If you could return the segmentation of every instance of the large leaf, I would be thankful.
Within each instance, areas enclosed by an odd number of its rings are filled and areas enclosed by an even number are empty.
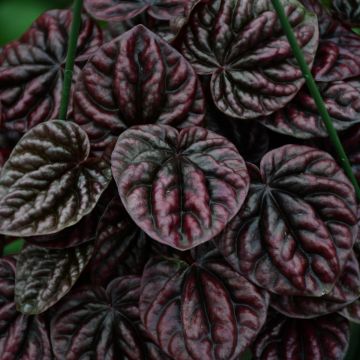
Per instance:
[[[199,81],[190,64],[174,49],[162,39],[140,24],[119,37],[101,47],[91,59],[84,68],[75,89],[74,104],[75,111],[74,116],[75,120],[88,134],[94,150],[101,149],[115,142],[118,135],[129,126],[151,123],[166,124],[181,128],[202,124],[205,109],[203,95]]]
[[[94,251],[93,243],[88,243],[69,249],[50,249],[34,246],[28,246],[23,249],[18,258],[17,263],[15,294],[15,300],[18,310],[26,314],[38,314],[45,311],[63,297],[70,290],[77,280],[90,259]]]
[[[226,264],[223,260],[211,252],[191,264],[172,258],[153,257],[147,264],[142,279],[140,302],[140,315],[145,328],[162,350],[175,360],[220,360],[224,359],[230,360],[238,359],[240,355],[253,340],[265,321],[268,301],[268,297],[266,293],[249,282]]]
[[[360,25],[360,5],[359,0],[333,0],[331,1],[332,9],[341,21],[344,21],[345,23],[350,25],[354,27],[359,27]]]
[[[72,18],[72,10],[52,10],[45,13],[36,20],[30,28],[20,39],[5,46],[0,55],[0,101],[2,105],[0,127],[9,130],[15,130],[24,133],[32,127],[44,121],[56,118],[59,114],[61,91],[63,85],[64,71],[69,34]],[[96,47],[100,46],[102,42],[102,35],[100,30],[90,18],[84,15],[82,19],[82,23],[77,45],[73,82],[75,82],[81,68]]]
[[[169,20],[174,17],[181,15],[183,13],[186,0],[85,0],[84,5],[87,11],[96,18],[107,21],[114,21],[112,22],[128,20],[144,12],[146,12],[154,18],[164,20]]]
[[[31,360],[35,359],[48,360],[52,360],[52,356],[49,337],[43,316],[28,316],[17,312],[14,300],[14,293],[16,264],[14,258],[1,258],[0,263],[0,354],[1,360]]]
[[[115,359],[146,360],[145,351],[140,335],[140,330],[137,324],[139,317],[138,304],[140,288],[140,278],[133,276],[128,276],[114,279],[106,289],[95,287],[82,288],[64,298],[60,306],[51,321],[51,337],[54,354],[57,359],[78,360],[82,358],[101,359]]]
[[[181,34],[181,49],[183,54],[193,65],[198,74],[212,74],[211,85],[212,96],[217,107],[226,114],[237,118],[248,119],[270,114],[286,105],[298,92],[305,81],[294,57],[290,46],[278,20],[277,15],[271,0],[203,0],[193,10]],[[281,0],[308,64],[313,62],[318,42],[318,30],[316,17],[310,13],[296,0]]]
[[[282,109],[267,117],[263,118],[262,124],[274,131],[284,134],[300,138],[327,137],[328,133],[315,103],[306,86],[304,86],[292,101]],[[337,131],[344,130],[360,122],[360,78],[330,82],[318,82],[318,86],[334,125]]]
[[[156,240],[181,250],[189,249],[209,240],[220,232],[239,210],[244,201],[248,191],[249,179],[245,164],[234,145],[220,135],[199,127],[191,127],[180,131],[165,125],[145,125],[131,128],[120,136],[112,156],[112,169],[122,202],[133,220],[150,236]]]
[[[301,360],[305,359],[318,360],[340,360],[344,358],[347,350],[350,336],[350,329],[349,322],[340,316],[335,314],[331,314],[326,316],[310,320],[291,319],[280,315],[275,315],[269,318],[253,346],[254,359],[269,360],[279,359],[284,360]]]
[[[266,154],[260,163],[260,172],[254,165],[251,169],[252,182],[247,200],[242,210],[229,224],[219,238],[217,246],[233,267],[254,283],[280,295],[320,296],[330,292],[341,273],[354,244],[357,230],[356,201],[352,185],[336,162],[328,153],[307,146],[287,145]]]
[[[107,165],[101,159],[89,158],[90,146],[87,136],[76,124],[59,120],[55,120],[40,124],[28,132],[15,147],[9,159],[2,170],[0,178],[0,233],[18,236],[29,236],[42,235],[57,232],[76,223],[93,209],[101,194],[107,187],[111,179],[111,172]]]

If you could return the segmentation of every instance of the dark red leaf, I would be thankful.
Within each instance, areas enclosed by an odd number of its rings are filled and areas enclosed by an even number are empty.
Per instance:
[[[217,107],[229,116],[245,119],[250,119],[269,114],[280,109],[294,97],[305,81],[298,66],[286,37],[283,32],[275,10],[270,0],[259,1],[247,0],[204,0],[192,9],[190,18],[185,24],[180,37],[182,53],[193,65],[198,74],[212,74],[211,85],[212,96]],[[283,1],[286,12],[308,64],[312,64],[318,44],[318,30],[316,17],[310,13],[296,0]]]
[[[333,11],[340,20],[353,27],[360,27],[360,4],[359,0],[332,0],[331,3]]]
[[[239,210],[244,201],[248,191],[249,179],[245,163],[233,144],[220,135],[199,127],[191,127],[180,131],[165,125],[145,125],[131,128],[122,134],[119,138],[112,156],[112,170],[122,202],[135,223],[151,237],[156,240],[180,250],[187,250],[209,240],[218,234]]]
[[[253,346],[253,351],[254,359],[269,360],[301,360],[305,359],[318,360],[339,360],[344,358],[347,350],[350,336],[350,329],[349,322],[340,316],[335,314],[331,314],[326,316],[310,320],[292,319],[279,315],[271,317],[267,321],[264,327]]]
[[[334,159],[327,153],[307,146],[287,145],[266,154],[260,163],[260,172],[254,165],[251,169],[252,182],[247,200],[242,210],[228,225],[219,237],[217,244],[220,250],[234,268],[256,284],[280,295],[321,296],[330,292],[341,273],[353,246],[357,230],[356,201],[352,185]]]
[[[224,359],[231,360],[238,359],[240,355],[252,341],[262,326],[266,316],[268,300],[267,294],[253,285],[227,265],[221,258],[214,257],[211,253],[192,264],[188,264],[180,260],[172,258],[153,258],[147,263],[142,280],[140,302],[140,313],[142,321],[147,331],[162,350],[175,360],[195,360]]]
[[[16,130],[23,133],[34,126],[46,120],[57,118],[59,112],[61,91],[63,82],[67,45],[72,18],[72,10],[51,10],[40,16],[20,39],[7,45],[0,54],[0,101],[2,105],[0,128],[8,130]],[[82,24],[78,40],[73,81],[75,82],[82,66],[96,48],[102,44],[102,36],[101,31],[91,19],[84,15],[82,19]]]

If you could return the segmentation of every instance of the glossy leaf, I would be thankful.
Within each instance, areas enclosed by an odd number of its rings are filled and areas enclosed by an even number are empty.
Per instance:
[[[103,149],[109,145],[113,145],[118,135],[127,128],[136,125],[152,123],[165,124],[180,128],[202,124],[204,115],[204,100],[200,84],[194,71],[188,62],[174,49],[162,39],[140,24],[119,37],[101,47],[84,68],[77,84],[75,92],[74,103],[75,111],[74,116],[75,120],[88,134],[94,150]]]
[[[2,105],[2,118],[0,122],[0,128],[8,130],[14,130],[24,133],[29,129],[40,123],[57,117],[59,113],[61,92],[63,81],[68,39],[72,18],[72,10],[52,10],[43,14],[35,21],[27,32],[19,40],[6,45],[0,55],[0,101]],[[78,40],[73,80],[75,82],[82,66],[96,48],[102,44],[102,32],[91,19],[84,15]]]
[[[287,318],[280,315],[268,319],[264,327],[253,346],[254,359],[269,360],[281,359],[284,360],[300,360],[304,359],[319,360],[339,360],[343,359],[346,353],[350,336],[350,329],[349,322],[345,319],[335,314],[310,320],[304,320]]]
[[[142,279],[140,302],[140,315],[145,328],[162,350],[175,360],[193,360],[224,359],[231,360],[238,359],[240,355],[253,340],[265,321],[268,298],[267,294],[253,285],[232,269],[220,258],[212,257],[211,253],[190,265],[178,259],[153,257],[147,264]]]
[[[359,27],[360,25],[360,4],[359,0],[333,0],[331,1],[332,9],[341,21],[342,21],[354,27]]]
[[[169,20],[174,17],[181,15],[184,10],[184,4],[187,0],[85,0],[84,5],[87,11],[96,18],[102,20],[115,22],[118,21],[122,21],[130,19],[144,12],[146,12],[156,19]]]
[[[9,159],[2,170],[0,178],[0,233],[17,236],[28,236],[43,235],[57,232],[76,223],[93,209],[101,194],[107,187],[111,179],[111,171],[101,159],[89,158],[90,145],[87,136],[75,123],[58,120],[53,120],[39,125],[28,132],[15,147]]]
[[[213,99],[217,107],[227,115],[243,119],[250,119],[269,114],[282,108],[295,96],[305,81],[294,57],[290,46],[278,20],[276,12],[270,0],[203,0],[201,4],[195,6],[181,33],[181,50],[185,57],[191,62],[198,74],[211,74],[211,90]],[[312,64],[318,44],[318,29],[316,17],[310,13],[296,0],[281,0],[308,64]]]
[[[54,354],[57,359],[77,360],[85,357],[97,359],[109,359],[122,358],[132,360],[146,360],[145,353],[137,324],[139,315],[138,304],[140,285],[140,279],[134,275],[115,279],[108,286],[106,290],[100,287],[81,288],[65,297],[51,321],[51,337]]]
[[[36,359],[51,360],[52,356],[49,338],[44,318],[43,316],[28,316],[17,312],[14,297],[16,263],[13,258],[8,257],[0,259],[0,331],[1,335],[0,340],[0,348],[1,360],[31,360]]]
[[[180,131],[165,125],[146,125],[131,128],[119,137],[112,156],[112,171],[124,206],[136,224],[152,238],[180,250],[187,250],[209,240],[223,230],[227,222],[234,217],[243,203],[248,192],[249,178],[245,164],[234,145],[220,135],[199,127],[191,127]]]
[[[267,117],[263,117],[262,124],[274,131],[284,134],[300,138],[327,137],[328,133],[314,101],[305,85],[292,101],[282,109]],[[337,131],[344,130],[360,122],[360,78],[344,80],[333,82],[318,82],[318,86],[334,125]]]
[[[34,246],[28,246],[23,249],[18,258],[16,275],[15,296],[15,300],[18,310],[25,314],[38,314],[43,312],[53,305],[65,295],[68,293],[79,277],[90,259],[94,249],[92,242],[69,249],[50,249]]]
[[[219,238],[217,244],[219,249],[232,266],[254,283],[278,295],[321,296],[330,292],[340,275],[353,246],[357,230],[356,202],[353,187],[341,169],[330,155],[314,148],[296,145],[285,145],[266,154],[260,163],[260,171],[253,165],[251,169],[252,182],[247,200],[242,210],[228,225]]]

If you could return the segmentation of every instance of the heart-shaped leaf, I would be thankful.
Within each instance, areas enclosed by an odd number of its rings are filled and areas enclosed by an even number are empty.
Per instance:
[[[229,116],[245,119],[250,119],[269,114],[280,109],[294,97],[305,81],[294,57],[290,46],[282,29],[271,0],[202,0],[201,4],[195,6],[181,33],[180,39],[182,53],[193,65],[198,74],[212,74],[211,83],[211,90],[213,99],[217,107]],[[301,48],[309,65],[313,62],[318,43],[318,29],[316,17],[310,13],[296,0],[281,0]]]
[[[15,147],[9,159],[2,170],[0,178],[0,233],[17,236],[28,236],[43,235],[57,232],[76,223],[93,209],[101,194],[107,187],[111,179],[111,171],[104,161],[94,158],[89,158],[90,146],[86,133],[73,123],[59,120],[54,120],[40,124],[28,132]]]
[[[318,360],[338,360],[343,359],[347,351],[350,335],[350,329],[349,322],[340,316],[335,314],[325,316],[310,320],[304,320],[287,318],[281,315],[276,315],[269,318],[253,346],[254,359],[269,360],[279,359],[284,360],[301,360],[305,359]]]
[[[287,145],[266,154],[260,163],[260,172],[255,166],[251,167],[252,182],[247,200],[242,210],[228,225],[219,238],[217,244],[219,249],[233,267],[250,280],[274,293],[281,295],[314,296],[321,296],[331,291],[341,273],[353,246],[357,230],[356,201],[352,185],[336,162],[328,153],[307,146]]]
[[[120,276],[127,275],[141,275],[144,266],[149,256],[151,242],[144,232],[137,227],[126,212],[119,198],[115,197],[109,204],[101,218],[97,230],[94,254],[90,264],[92,281],[95,284],[103,286],[113,279]]]
[[[59,114],[61,90],[63,85],[64,71],[68,41],[72,17],[72,10],[51,10],[40,16],[20,39],[5,46],[0,55],[0,101],[2,105],[0,127],[9,130],[16,130],[23,133],[34,126],[47,120],[56,118]],[[75,82],[81,68],[96,47],[100,46],[102,42],[102,33],[96,24],[88,17],[84,15],[82,19],[82,23],[77,45],[73,82]]]
[[[140,24],[119,37],[101,47],[85,66],[77,83],[74,96],[75,120],[88,134],[94,150],[102,149],[115,142],[118,135],[128,127],[151,123],[166,124],[181,128],[202,124],[205,112],[203,95],[199,81],[192,67],[178,52],[162,39]]]
[[[44,318],[43,316],[28,316],[17,312],[14,297],[16,263],[13,258],[1,258],[0,262],[0,352],[1,360],[30,360],[35,359],[48,360],[52,360],[52,356],[49,337]]]
[[[284,134],[300,138],[327,137],[328,133],[314,101],[306,87],[303,87],[294,99],[282,109],[269,116],[262,119],[262,124],[274,131]],[[327,82],[319,82],[318,86],[334,125],[337,131],[344,130],[360,122],[360,78],[352,79],[326,83]]]
[[[335,13],[340,20],[353,27],[360,27],[360,6],[359,0],[332,0],[331,3],[333,12]]]
[[[112,169],[122,202],[132,218],[148,235],[156,240],[180,250],[187,250],[209,240],[220,232],[239,210],[244,201],[248,191],[249,179],[245,163],[233,144],[221,136],[200,127],[192,127],[179,131],[167,125],[145,125],[132,128],[120,135],[112,155]]]
[[[358,261],[354,253],[352,253],[347,262],[339,279],[330,293],[320,297],[285,296],[273,295],[271,297],[271,306],[281,313],[290,317],[299,318],[311,318],[331,313],[336,311],[355,301],[360,295],[360,274]]]
[[[175,360],[195,360],[224,359],[231,360],[238,359],[240,355],[253,340],[265,321],[267,309],[268,297],[266,293],[249,282],[235,271],[221,258],[216,257],[211,252],[192,264],[188,264],[178,259],[154,257],[146,265],[141,284],[140,309],[141,319],[147,331],[162,350]]]
[[[184,9],[185,0],[85,0],[84,5],[86,10],[93,16],[101,20],[110,21],[114,22],[127,20],[136,16],[144,12],[146,12],[154,18],[164,20],[169,20],[174,17],[181,15],[183,13]]]
[[[51,337],[54,355],[57,359],[76,360],[87,357],[97,359],[115,359],[146,360],[145,351],[140,336],[140,331],[137,323],[139,319],[138,303],[140,288],[140,278],[135,276],[127,276],[113,280],[106,289],[98,287],[81,288],[65,297],[51,321]]]
[[[50,249],[33,246],[28,246],[23,249],[18,258],[17,263],[15,294],[15,300],[18,310],[26,314],[38,314],[46,310],[68,293],[79,277],[90,259],[94,251],[93,243],[87,243],[77,247],[66,249]]]

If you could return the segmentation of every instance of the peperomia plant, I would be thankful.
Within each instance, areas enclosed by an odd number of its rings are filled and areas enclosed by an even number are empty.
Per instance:
[[[241,360],[244,355],[263,360],[339,360],[345,357],[349,345],[350,323],[360,323],[360,209],[356,179],[360,182],[360,39],[351,26],[359,26],[360,3],[333,0],[330,7],[317,0],[87,0],[76,0],[74,9],[52,10],[41,15],[21,38],[6,45],[0,53],[0,249],[24,242],[21,252],[0,258],[0,358],[6,360],[111,360]],[[353,170],[348,168],[334,129],[338,131]],[[327,113],[332,117],[332,125],[326,122]]]

